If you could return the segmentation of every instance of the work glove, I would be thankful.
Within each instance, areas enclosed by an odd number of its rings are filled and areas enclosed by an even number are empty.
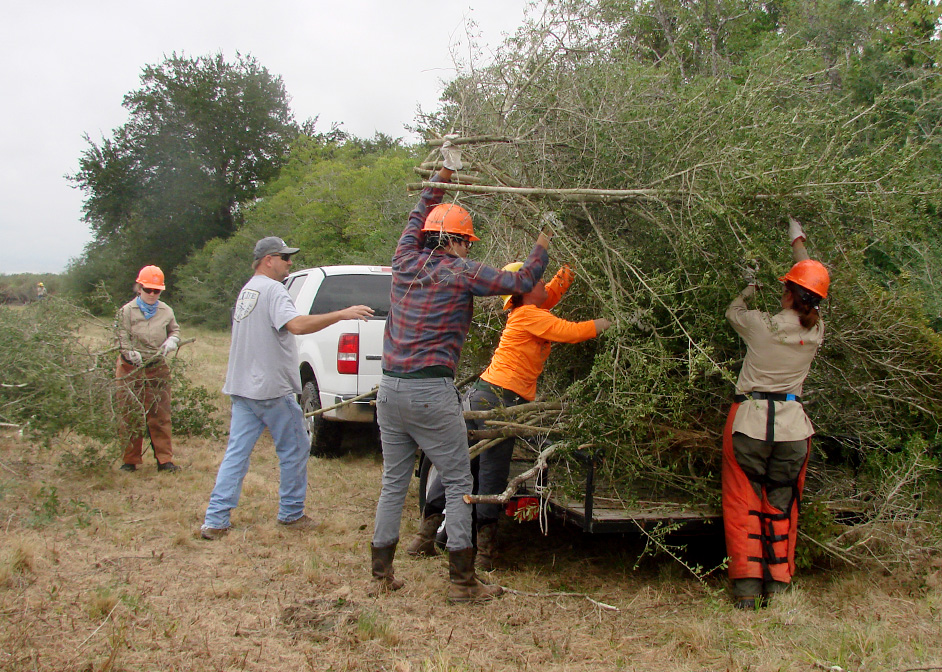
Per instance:
[[[568,264],[564,264],[556,273],[555,278],[562,292],[565,292],[571,285],[575,278],[574,272]]]
[[[743,270],[742,277],[747,285],[756,285],[757,281],[756,279],[758,272],[758,264],[753,266],[748,266]]]
[[[789,236],[792,244],[799,239],[803,242],[807,239],[801,225],[797,220],[790,216],[789,217]]]
[[[453,134],[444,136],[444,142],[441,148],[444,168],[453,171],[458,171],[462,169],[463,165],[461,158],[461,150],[451,142],[460,136]]]
[[[557,229],[562,229],[563,227],[561,220],[554,211],[548,211],[541,216],[541,230],[547,237],[552,238],[556,233]]]
[[[165,356],[172,352],[176,351],[178,347],[179,342],[179,338],[176,336],[170,336],[162,343],[158,350],[159,354]]]
[[[138,367],[142,365],[143,361],[141,353],[135,350],[130,350],[123,353],[125,359],[133,365],[133,366]]]

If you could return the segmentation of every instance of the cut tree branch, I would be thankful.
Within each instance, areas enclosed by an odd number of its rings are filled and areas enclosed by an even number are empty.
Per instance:
[[[547,468],[548,458],[556,452],[556,450],[564,444],[555,444],[543,450],[536,459],[534,466],[519,475],[510,481],[506,489],[501,493],[497,495],[464,495],[463,499],[467,504],[482,503],[490,503],[501,504],[505,503],[514,495],[521,484]]]
[[[463,415],[466,420],[471,419],[483,419],[485,420],[506,417],[514,417],[532,411],[556,411],[564,409],[562,402],[528,402],[528,403],[507,407],[501,407],[490,410],[472,411],[464,411]]]
[[[412,183],[407,185],[408,190],[415,191],[427,188],[435,188],[447,191],[457,191],[484,194],[499,193],[523,196],[540,196],[555,200],[565,201],[613,203],[628,200],[642,200],[661,201],[667,199],[688,199],[692,194],[678,191],[672,192],[650,189],[614,190],[581,188],[563,189],[524,187],[514,187],[491,185],[478,185],[423,181],[422,183]]]

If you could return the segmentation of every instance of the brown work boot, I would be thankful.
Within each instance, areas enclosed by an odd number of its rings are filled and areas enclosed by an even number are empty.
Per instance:
[[[313,530],[318,527],[318,523],[312,518],[304,514],[302,516],[294,520],[286,522],[279,519],[277,521],[278,525],[282,526],[295,531],[302,531]]]
[[[477,577],[474,569],[475,557],[475,551],[472,546],[458,551],[449,551],[449,576],[451,584],[447,598],[450,603],[467,602],[480,602],[492,599],[502,594],[504,590],[498,585],[490,585],[482,583]]]
[[[403,587],[404,583],[394,577],[393,561],[398,541],[388,546],[380,547],[371,544],[372,570],[373,580],[368,591],[368,595],[375,596],[389,592],[398,590]]]
[[[430,515],[424,518],[421,523],[417,532],[407,547],[407,554],[414,556],[434,556],[437,554],[435,546],[435,540],[438,529],[444,519],[444,514],[439,513]]]
[[[489,571],[493,570],[499,554],[498,535],[498,524],[496,521],[487,523],[478,527],[477,534],[477,551],[475,559],[475,569],[482,571]]]

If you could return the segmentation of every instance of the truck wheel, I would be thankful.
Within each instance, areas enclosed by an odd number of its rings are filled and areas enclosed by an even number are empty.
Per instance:
[[[310,455],[317,457],[333,457],[339,455],[342,439],[343,429],[340,423],[329,421],[319,416],[306,417],[304,421],[310,444]],[[321,409],[319,392],[316,381],[309,381],[303,385],[300,403],[304,414]]]

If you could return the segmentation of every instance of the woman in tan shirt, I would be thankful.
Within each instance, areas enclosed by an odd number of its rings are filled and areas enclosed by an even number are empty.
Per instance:
[[[784,284],[781,300],[782,311],[773,315],[757,310],[749,310],[746,301],[755,294],[756,284],[753,280],[728,307],[726,317],[748,347],[736,387],[736,396],[724,431],[722,477],[724,524],[735,607],[753,610],[767,603],[771,595],[787,588],[793,574],[798,510],[813,429],[801,403],[802,386],[825,333],[819,310],[820,301],[827,296],[829,277],[824,265],[809,259],[804,244],[805,236],[798,221],[791,219],[789,228],[795,265],[781,280]]]
[[[170,372],[165,357],[178,348],[180,330],[171,307],[158,300],[165,287],[163,271],[157,266],[145,266],[139,273],[135,286],[138,296],[120,308],[116,317],[116,338],[120,353],[117,363],[116,375],[120,411],[119,428],[121,436],[126,438],[123,471],[133,472],[142,463],[143,441],[146,430],[153,446],[159,471],[177,472],[180,468],[172,462]]]

